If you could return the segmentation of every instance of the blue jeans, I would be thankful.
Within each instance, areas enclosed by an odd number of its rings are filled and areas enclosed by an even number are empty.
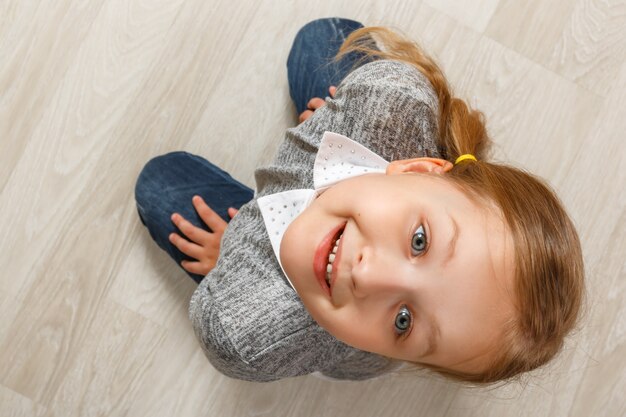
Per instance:
[[[191,197],[199,194],[209,206],[226,221],[230,220],[227,211],[229,207],[239,208],[253,198],[253,190],[237,181],[226,172],[200,156],[178,151],[155,157],[146,164],[139,175],[135,189],[135,197],[140,219],[158,246],[169,254],[182,269],[181,260],[194,260],[180,251],[169,241],[169,235],[174,232],[184,237],[171,220],[172,213],[176,212],[196,226],[211,231],[194,210]],[[361,27],[360,23],[348,19],[330,18],[315,20],[305,25],[296,36],[287,61],[289,89],[298,114],[304,111],[309,100],[314,97],[326,98],[330,85],[337,86],[362,56],[351,52],[338,63],[331,62],[345,38],[353,31]],[[185,271],[195,282],[200,283],[204,276]]]
[[[324,98],[329,95],[329,87],[338,85],[353,68],[370,60],[364,59],[362,54],[354,53],[347,54],[336,64],[333,59],[347,36],[355,30],[364,26],[360,23],[352,20],[336,18],[326,18],[312,21],[301,28],[295,38],[287,60],[289,90],[298,115],[307,109],[307,103],[311,98],[316,97]]]

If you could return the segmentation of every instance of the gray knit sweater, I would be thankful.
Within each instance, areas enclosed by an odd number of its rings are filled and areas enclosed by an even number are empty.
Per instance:
[[[361,66],[348,75],[339,86],[334,99],[330,99],[305,122],[288,130],[273,163],[255,171],[257,191],[254,199],[242,207],[236,217],[232,219],[222,238],[221,253],[216,266],[200,284],[191,299],[189,313],[196,335],[206,355],[215,368],[229,377],[253,381],[270,381],[319,371],[334,378],[360,380],[381,375],[397,367],[397,361],[353,348],[336,339],[313,320],[285,278],[273,251],[256,199],[265,195],[292,189],[313,188],[313,164],[324,131],[332,131],[357,141],[389,161],[425,156],[438,157],[437,138],[437,122],[438,108],[436,95],[426,78],[414,67],[397,61],[379,60]]]

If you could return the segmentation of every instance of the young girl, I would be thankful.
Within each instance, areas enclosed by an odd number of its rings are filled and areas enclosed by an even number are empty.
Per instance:
[[[583,265],[578,235],[555,194],[540,180],[518,169],[485,161],[488,139],[481,114],[451,95],[439,67],[415,45],[385,28],[364,28],[358,22],[342,19],[321,19],[307,24],[297,35],[287,62],[290,92],[303,123],[287,131],[273,164],[255,171],[257,194],[202,158],[179,151],[149,160],[139,177],[135,191],[139,214],[154,240],[199,283],[190,303],[190,319],[207,357],[218,370],[231,377],[255,381],[268,381],[315,372],[338,379],[368,379],[397,369],[404,363],[436,371],[456,380],[485,383],[503,380],[536,368],[554,357],[577,318],[583,292]],[[320,100],[334,84],[326,101]],[[384,47],[381,53],[373,39]]]

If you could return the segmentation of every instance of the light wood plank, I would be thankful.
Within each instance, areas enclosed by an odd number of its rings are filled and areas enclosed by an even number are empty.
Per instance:
[[[486,33],[498,41],[586,88],[604,96],[611,90],[613,80],[626,57],[626,3],[622,0],[587,0],[552,2],[534,0],[522,2],[507,0],[502,0],[487,28]]]
[[[443,13],[457,21],[479,33],[484,32],[492,16],[495,12],[501,0],[484,0],[468,2],[461,0],[425,0],[425,3],[431,7]]]
[[[1,385],[0,386],[0,414],[4,417],[43,417],[46,410],[44,407],[35,403],[29,399]]]
[[[578,0],[568,24],[555,45],[547,65],[551,69],[584,87],[603,95],[609,94],[614,87],[614,80],[618,75],[620,65],[626,61],[626,3],[622,0],[605,1],[593,0]]]
[[[2,233],[2,288],[21,300],[26,299],[3,344],[2,379],[5,385],[45,404],[63,378],[75,347],[80,346],[109,283],[111,269],[116,267],[116,259],[131,242],[101,239],[131,220],[132,209],[102,198],[102,192],[112,190],[112,186],[101,183],[115,184],[122,170],[116,173],[108,168],[110,160],[103,160],[98,168],[99,155],[112,143],[107,139],[111,133],[106,115],[123,114],[123,104],[128,102],[125,93],[115,94],[114,84],[105,80],[112,74],[111,82],[124,77],[103,71],[104,82],[111,88],[114,100],[102,100],[103,89],[94,88],[92,71],[96,68],[112,70],[117,67],[120,74],[126,74],[132,66],[124,67],[121,62],[132,63],[106,51],[117,48],[109,39],[116,39],[120,30],[103,20],[101,26],[87,42],[95,42],[94,48],[84,48],[70,74],[59,95],[38,130],[42,138],[28,143],[28,150],[15,171],[26,183],[10,183],[0,197],[0,206],[3,213],[13,219],[13,227],[22,227],[19,233]],[[140,24],[113,17],[128,10],[110,2],[108,12],[113,20],[143,32]],[[155,20],[146,19],[148,10],[138,10],[150,35],[163,12],[155,8]],[[39,372],[36,376],[27,371],[26,363],[39,365]],[[149,53],[151,43],[160,48],[161,43],[151,37],[144,51]],[[20,252],[27,255],[29,261],[13,262]],[[163,31],[170,30],[171,20],[161,21]],[[141,36],[131,35],[131,39],[142,45]],[[103,66],[93,66],[99,57],[103,58]],[[134,89],[142,84],[142,80],[136,80]],[[170,16],[175,17],[176,10],[170,9]],[[144,77],[146,71],[138,71],[139,76]],[[19,240],[12,238],[17,235],[25,237]],[[128,186],[121,192],[127,195]],[[137,65],[146,65],[139,59]],[[84,97],[92,97],[93,103]]]
[[[106,7],[92,32],[76,55],[75,63],[68,72],[54,98],[54,104],[46,107],[44,115],[33,134],[33,140],[28,142],[24,156],[14,168],[14,174],[24,181],[10,183],[0,196],[0,211],[10,217],[25,239],[15,240],[10,233],[0,236],[0,259],[5,268],[1,279],[6,279],[2,287],[16,297],[45,271],[47,263],[41,256],[69,237],[54,231],[48,238],[44,235],[53,227],[65,231],[76,224],[77,219],[91,220],[84,212],[74,211],[78,204],[86,203],[84,189],[91,188],[85,180],[94,181],[93,175],[111,174],[110,164],[105,161],[99,172],[97,165],[105,152],[110,152],[116,124],[125,116],[127,108],[145,81],[147,71],[161,52],[162,40],[169,30],[178,9],[166,0],[167,8],[144,9],[135,10],[125,2],[111,3]],[[36,262],[19,263],[11,261],[18,253],[38,253]],[[91,235],[77,230],[76,243]],[[117,45],[123,32],[128,36],[127,44]],[[9,279],[15,276],[23,276],[21,280]],[[115,183],[114,177],[103,179]],[[125,148],[116,152],[126,153]],[[128,168],[121,166],[118,171]]]
[[[61,417],[77,417],[97,415],[108,416],[124,415],[136,399],[136,395],[145,381],[145,375],[153,359],[154,354],[159,350],[166,333],[161,327],[149,322],[137,314],[110,302],[103,302],[100,310],[92,325],[83,345],[76,352],[66,375],[50,402],[50,409],[54,410],[54,415]],[[36,372],[37,368],[31,368],[31,372]]]
[[[154,244],[146,228],[135,231],[142,236],[132,247],[117,276],[107,297],[165,328],[175,328],[180,327],[181,323],[188,324],[188,303],[197,285],[183,270],[172,261],[166,253]],[[187,333],[186,337],[193,336]]]
[[[0,191],[3,190],[14,168],[24,152],[27,143],[42,116],[47,103],[51,101],[68,68],[73,61],[80,46],[92,23],[98,16],[104,0],[90,2],[70,1],[41,3],[28,1],[20,2],[9,2],[9,12],[3,18],[3,28],[0,39],[0,57],[2,64],[0,68],[0,135],[2,146],[0,157]]]

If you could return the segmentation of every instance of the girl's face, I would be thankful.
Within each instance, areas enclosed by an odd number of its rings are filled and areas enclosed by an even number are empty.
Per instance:
[[[514,315],[513,250],[510,233],[496,210],[478,205],[445,179],[445,174],[402,172],[393,173],[388,169],[387,174],[369,174],[343,181],[328,189],[291,223],[282,239],[280,255],[283,266],[306,308],[319,325],[343,342],[359,349],[402,360],[435,365],[464,372],[481,372],[501,340],[505,322]],[[339,233],[341,235],[330,273],[331,288],[325,283],[329,254]]]

